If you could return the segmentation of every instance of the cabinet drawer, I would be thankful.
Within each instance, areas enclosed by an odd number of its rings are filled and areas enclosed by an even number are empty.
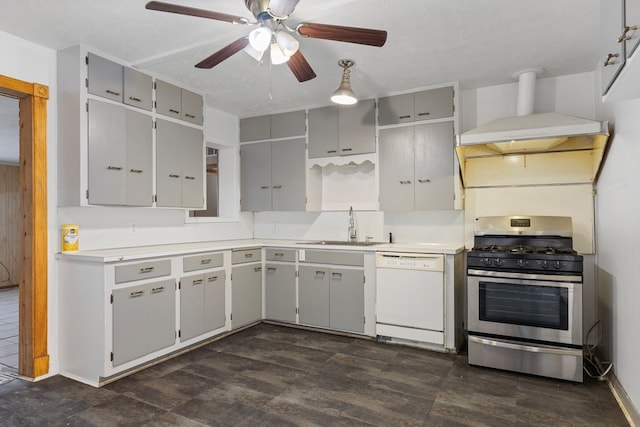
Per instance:
[[[261,261],[261,248],[254,248],[248,249],[232,250],[232,264],[238,264],[252,262]]]
[[[199,270],[218,267],[223,267],[223,253],[219,252],[220,253],[210,253],[192,256],[184,257],[183,260],[183,271],[186,272]]]
[[[305,259],[303,262],[309,263],[332,264],[354,266],[364,266],[364,253],[360,252],[340,251],[328,251],[306,250],[305,253]]]
[[[122,283],[170,275],[171,273],[171,261],[168,259],[165,260],[151,261],[125,265],[119,265],[115,267],[115,283]]]
[[[272,261],[295,262],[297,251],[295,250],[285,249],[267,248],[266,251],[266,260]]]

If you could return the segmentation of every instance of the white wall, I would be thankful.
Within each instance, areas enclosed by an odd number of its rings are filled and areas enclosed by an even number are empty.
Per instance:
[[[47,105],[47,170],[48,192],[48,260],[48,307],[49,311],[48,328],[48,347],[50,359],[50,373],[55,374],[58,370],[58,324],[57,320],[58,294],[57,269],[55,255],[59,243],[56,210],[57,188],[57,103],[56,80],[56,52],[52,50],[0,31],[0,74],[24,81],[38,83],[49,87],[49,99]]]

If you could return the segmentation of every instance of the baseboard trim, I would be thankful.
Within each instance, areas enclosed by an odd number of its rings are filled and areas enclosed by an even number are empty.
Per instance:
[[[608,383],[611,390],[629,423],[631,427],[636,427],[640,426],[640,414],[617,377],[612,372],[608,376]]]

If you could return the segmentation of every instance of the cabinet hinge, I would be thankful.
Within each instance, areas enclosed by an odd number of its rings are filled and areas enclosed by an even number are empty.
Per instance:
[[[296,307],[296,314],[299,314],[299,309],[300,308]]]
[[[234,319],[233,318],[232,312],[230,315],[230,320]]]
[[[89,112],[89,105],[90,104],[86,103],[86,112]]]
[[[87,188],[86,193],[86,198],[88,201],[89,197],[89,191]]]
[[[157,203],[157,194],[153,196],[153,201]]]
[[[178,281],[177,284],[177,289],[181,289],[181,281]]]
[[[85,80],[85,87],[88,88],[89,84],[88,79],[87,77]]]
[[[110,304],[113,304],[114,300],[113,295],[112,293],[110,296]]]
[[[154,109],[158,110],[157,109],[157,101],[154,101],[153,105],[154,103]]]
[[[156,82],[153,82],[153,88],[154,90],[158,88],[157,87]]]
[[[87,54],[85,57],[85,64],[88,65],[89,63],[89,59]]]
[[[177,335],[180,339],[181,336],[181,330],[178,330]]]
[[[299,277],[299,271],[295,271],[295,277]]]
[[[113,362],[114,358],[114,353],[112,352],[110,352],[110,361]]]
[[[363,320],[363,324],[366,324],[366,317],[364,317]]]
[[[366,283],[366,276],[364,276],[363,279],[363,283]]]

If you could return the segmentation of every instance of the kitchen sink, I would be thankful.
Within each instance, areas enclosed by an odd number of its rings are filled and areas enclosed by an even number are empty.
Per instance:
[[[368,241],[343,241],[321,240],[323,241],[299,242],[299,244],[324,245],[348,246],[371,246],[385,244],[382,242]]]

